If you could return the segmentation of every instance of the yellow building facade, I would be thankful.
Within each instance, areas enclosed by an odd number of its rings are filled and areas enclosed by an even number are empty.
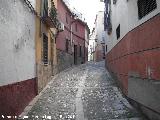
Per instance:
[[[57,73],[56,66],[57,68],[57,63],[56,46],[56,42],[55,40],[57,32],[57,28],[56,9],[53,1],[51,0],[36,0],[36,10],[37,14],[36,19],[36,41],[36,66],[37,70],[36,70],[38,82],[38,92],[40,92],[46,85],[51,79],[51,76],[56,74]]]

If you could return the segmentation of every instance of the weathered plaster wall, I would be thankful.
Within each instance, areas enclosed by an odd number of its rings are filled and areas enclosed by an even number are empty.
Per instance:
[[[36,96],[37,92],[36,70],[35,55],[35,17],[24,2],[23,0],[1,0],[0,3],[0,107],[0,116],[3,115],[19,115],[32,99]]]
[[[97,40],[96,45],[96,49],[95,54],[96,52],[96,58],[95,56],[96,60],[96,61],[100,61],[104,59],[104,54],[102,53],[106,53],[105,52],[102,46],[104,46],[100,43],[105,43],[105,41],[107,45],[107,37],[105,32],[107,31],[104,31],[104,11],[99,11],[96,17],[95,25],[96,37],[97,38],[96,42]]]
[[[96,56],[95,57],[96,61],[100,61],[104,60],[103,47],[102,49],[103,45],[101,44],[97,44],[95,51]]]
[[[105,42],[107,38],[106,35],[105,31],[104,30],[104,11],[99,11],[97,15],[96,21],[95,22],[95,26],[97,38],[97,44],[100,44]]]
[[[52,35],[52,33],[50,29],[46,24],[42,23],[41,24],[40,26],[40,20],[39,18],[35,19],[37,20],[36,35],[36,56],[37,54],[36,60],[37,70],[38,86],[38,92],[41,92],[43,89],[51,79],[51,77],[53,74],[53,60],[55,56],[54,56],[55,51],[54,51],[56,46],[52,43],[56,41],[52,41],[51,37]],[[48,38],[48,63],[46,64],[44,64],[43,57],[43,32]],[[41,32],[40,30],[41,28]]]
[[[28,79],[35,78],[35,49],[35,19],[34,15],[33,15],[25,4],[23,0],[10,0],[12,1],[5,0],[1,0],[0,3],[0,42],[1,40],[0,47],[0,86],[22,81]]]
[[[73,55],[72,55],[60,50],[57,50],[57,56],[58,64],[57,62],[58,67],[57,65],[58,71],[59,72],[60,72],[70,67],[74,64],[74,60]]]

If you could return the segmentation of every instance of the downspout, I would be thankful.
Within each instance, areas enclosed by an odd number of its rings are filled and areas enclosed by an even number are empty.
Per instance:
[[[73,40],[72,27],[72,21],[71,23],[71,34],[70,32],[71,40],[71,50],[72,48],[71,52],[75,52],[73,50]]]

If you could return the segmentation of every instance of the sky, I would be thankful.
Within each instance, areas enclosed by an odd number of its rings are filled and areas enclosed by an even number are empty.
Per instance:
[[[73,7],[78,11],[82,13],[84,18],[85,18],[85,20],[89,26],[91,31],[94,26],[94,22],[95,22],[96,15],[98,12],[99,11],[104,11],[104,3],[102,2],[99,1],[101,0],[68,0],[71,6]]]

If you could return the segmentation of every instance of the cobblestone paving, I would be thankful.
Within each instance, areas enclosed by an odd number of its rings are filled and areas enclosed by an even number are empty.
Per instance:
[[[84,64],[77,67],[70,68],[62,72],[56,76],[48,87],[42,94],[36,103],[28,114],[29,120],[34,119],[41,119],[46,118],[44,119],[61,120],[145,120],[127,101],[123,96],[120,91],[116,86],[115,81],[110,77],[109,73],[105,70],[104,66],[104,62],[97,62],[99,63],[89,62],[91,63]]]

